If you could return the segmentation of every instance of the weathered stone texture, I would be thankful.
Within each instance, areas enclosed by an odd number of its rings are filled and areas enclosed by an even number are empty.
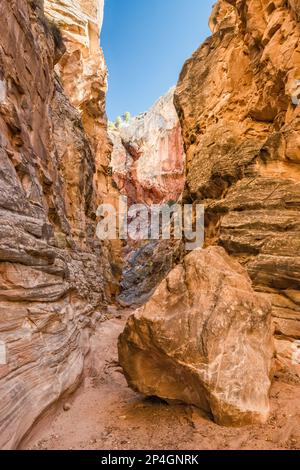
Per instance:
[[[109,133],[113,143],[113,148],[110,164],[114,180],[120,192],[128,197],[130,203],[159,204],[170,201],[176,201],[181,197],[184,186],[184,180],[185,158],[180,126],[177,114],[173,104],[174,88],[171,88],[167,94],[163,96],[145,113],[133,118],[127,123],[123,123],[119,129]]]
[[[96,197],[93,182],[95,171],[95,153],[83,126],[81,116],[65,95],[61,82],[54,72],[55,62],[60,61],[65,48],[58,29],[43,16],[42,2],[19,0],[1,0],[0,7],[0,233],[0,341],[5,353],[0,356],[0,448],[14,448],[40,414],[66,391],[78,384],[89,345],[89,336],[109,294],[108,283],[111,279],[107,250],[95,239]]]
[[[185,157],[179,121],[173,102],[174,88],[171,88],[165,95],[158,99],[156,103],[145,113],[130,119],[128,123],[123,122],[119,129],[114,129],[109,132],[113,145],[110,165],[112,176],[119,193],[128,198],[128,205],[140,203],[150,208],[154,204],[160,205],[181,200],[185,179]],[[128,240],[127,245],[123,252],[124,264],[118,299],[122,305],[141,305],[148,299],[156,286],[168,273],[179,256],[180,243],[172,241],[136,241]]]
[[[268,417],[269,405],[270,371],[272,354],[271,305],[262,295],[254,292],[249,278],[245,270],[220,247],[210,247],[205,250],[195,250],[185,257],[182,263],[175,267],[157,289],[149,302],[130,317],[124,331],[119,339],[119,358],[129,385],[135,390],[149,396],[157,396],[169,401],[179,401],[199,407],[212,414],[216,422],[222,425],[241,425],[265,421]]]
[[[299,353],[296,361],[299,337],[300,305],[299,297],[300,283],[300,216],[299,208],[300,194],[299,176],[300,148],[299,82],[300,78],[299,21],[299,2],[293,1],[220,0],[215,7],[210,22],[214,35],[204,43],[184,65],[175,94],[175,102],[180,118],[187,157],[187,180],[184,201],[205,202],[206,208],[206,244],[220,244],[246,267],[257,290],[267,293],[273,304],[273,316],[276,329],[277,359],[279,370],[292,370],[300,378]]]

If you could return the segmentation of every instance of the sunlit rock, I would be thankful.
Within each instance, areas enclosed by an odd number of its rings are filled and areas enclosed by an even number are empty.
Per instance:
[[[149,111],[129,120],[128,123],[123,122],[119,128],[109,132],[113,143],[113,149],[111,159],[111,167],[114,180],[122,194],[126,195],[131,202],[151,204],[178,200],[182,193],[184,185],[184,174],[185,158],[179,121],[173,102],[174,94],[174,87],[167,94],[159,99]]]
[[[300,128],[299,85],[300,75],[299,28],[299,1],[227,1],[221,0],[215,5],[210,23],[214,34],[196,51],[183,67],[175,94],[175,103],[180,119],[187,156],[187,177],[184,200],[204,203],[206,207],[206,243],[221,245],[246,267],[256,289],[267,293],[273,305],[277,350],[277,367],[287,371],[287,377],[293,371],[295,380],[300,380],[300,362],[295,361],[292,346],[299,340],[300,306],[299,290],[300,286],[300,213],[299,209],[300,191],[300,147],[299,134]],[[290,342],[290,347],[286,347],[286,342]]]
[[[185,257],[182,263],[173,269],[157,289],[148,303],[129,318],[125,329],[119,339],[119,359],[129,385],[135,390],[149,396],[157,396],[168,401],[179,401],[199,407],[212,414],[216,422],[222,425],[240,425],[265,422],[268,416],[269,406],[270,371],[272,352],[271,308],[270,303],[252,289],[250,280],[245,270],[220,247],[211,247],[204,250],[196,250]]]
[[[65,90],[55,71],[63,62],[64,43],[57,25],[44,16],[42,8],[44,1],[0,0],[0,267],[0,448],[15,448],[41,414],[69,390],[73,390],[79,384],[84,368],[85,358],[89,350],[89,340],[95,317],[110,294],[111,272],[107,250],[95,237],[97,193],[94,186],[96,152],[101,153],[101,138],[97,148],[93,145],[82,121],[87,115],[83,109],[76,109],[71,102],[74,97]],[[90,56],[88,46],[84,44],[85,65],[75,60],[78,51],[71,57],[68,43],[66,59],[71,86],[76,77],[70,73],[72,60],[77,80],[83,82],[87,97],[79,90],[82,106],[92,103],[92,91],[98,82],[96,76],[88,83],[103,59],[99,49],[92,53],[100,59],[96,64]],[[56,2],[57,10],[64,4],[62,15],[69,18],[69,26],[75,25],[74,1]],[[95,124],[104,121],[104,91],[99,90],[97,97]],[[87,8],[93,4],[85,2]],[[97,14],[93,21],[98,22]]]

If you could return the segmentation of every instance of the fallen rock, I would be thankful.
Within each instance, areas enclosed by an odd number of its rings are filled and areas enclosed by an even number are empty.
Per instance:
[[[265,422],[269,412],[270,367],[273,349],[271,325],[271,308],[269,302],[260,294],[254,292],[249,278],[245,270],[220,247],[210,247],[204,250],[195,250],[185,257],[182,264],[178,265],[159,286],[147,304],[130,317],[124,331],[118,339],[119,359],[129,385],[133,389],[148,396],[157,396],[170,402],[177,401],[194,405],[212,414],[217,423],[223,425],[242,425]]]

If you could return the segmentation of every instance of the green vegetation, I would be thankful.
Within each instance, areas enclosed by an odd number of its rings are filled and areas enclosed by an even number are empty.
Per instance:
[[[115,126],[118,130],[121,126],[123,121],[122,120],[121,116],[118,116],[115,122]]]
[[[108,123],[108,128],[111,130],[116,130],[116,127],[114,122],[110,121]]]
[[[126,111],[122,116],[118,116],[115,122],[109,121],[108,124],[108,128],[111,130],[116,130],[123,126],[121,125],[124,123],[129,123],[131,118],[131,116],[130,112]]]
[[[177,204],[177,201],[173,200],[169,200],[167,203],[169,207],[171,207]]]
[[[131,117],[130,111],[129,113],[128,111],[124,113],[122,117],[123,118],[123,122],[124,121],[127,123],[130,121]]]

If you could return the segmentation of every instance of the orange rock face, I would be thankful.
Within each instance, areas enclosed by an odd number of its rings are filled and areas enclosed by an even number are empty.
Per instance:
[[[271,305],[261,295],[254,292],[245,270],[235,261],[230,258],[221,247],[210,247],[205,250],[195,250],[185,257],[182,263],[175,267],[157,289],[149,302],[130,317],[124,331],[119,339],[119,358],[129,385],[135,390],[149,396],[157,396],[169,401],[179,401],[197,406],[212,414],[219,425],[240,425],[265,422],[268,416],[269,406],[270,371],[272,354]]]
[[[114,186],[113,180],[108,170],[112,147],[107,130],[107,119],[105,110],[107,85],[107,69],[103,52],[100,46],[100,34],[103,21],[104,0],[44,0],[45,14],[49,21],[58,27],[62,35],[66,50],[56,65],[55,69],[59,76],[65,94],[78,112],[81,119],[83,128],[93,154],[94,164],[93,176],[89,181],[89,185],[93,184],[92,205],[97,206],[101,203],[110,203],[117,208],[119,192]],[[66,200],[69,209],[77,211],[76,192],[77,198],[81,198],[81,190],[82,168],[78,165],[78,172],[76,176],[73,166],[73,157],[76,153],[77,143],[73,141],[68,147],[68,163],[63,167],[65,180],[72,185],[72,198]],[[122,263],[121,258],[121,243],[117,240],[106,244],[111,263],[119,270]],[[58,137],[64,147],[65,134],[68,135],[68,127],[70,123],[64,123],[64,116],[61,117],[61,124],[66,128]],[[110,287],[113,294],[118,293],[117,273]],[[78,211],[76,217],[81,217]]]
[[[93,184],[95,172],[96,151],[91,138],[84,129],[85,114],[74,107],[65,93],[61,80],[54,71],[54,64],[61,61],[65,48],[59,30],[43,16],[42,2],[19,0],[13,2],[2,0],[0,4],[0,187],[0,295],[0,448],[14,448],[40,414],[66,391],[76,385],[81,377],[85,357],[89,348],[89,336],[98,319],[103,305],[110,295],[108,284],[112,280],[107,249],[95,239],[97,192]],[[103,94],[95,93],[95,103],[100,121]]]
[[[300,243],[299,180],[300,144],[299,85],[300,81],[299,20],[299,1],[220,0],[215,6],[210,22],[213,34],[184,65],[175,94],[175,103],[180,118],[187,155],[187,180],[184,201],[204,201],[206,208],[206,244],[220,244],[247,268],[256,289],[266,293],[272,302],[277,352],[277,365],[279,370],[294,373],[294,378],[300,377],[299,331],[300,317],[300,262],[299,251]]]
[[[107,70],[103,52],[100,46],[100,34],[103,18],[104,0],[45,0],[45,13],[48,19],[58,27],[62,34],[66,49],[56,67],[65,92],[71,103],[78,111],[95,157],[96,170],[94,176],[94,182],[97,201],[108,198],[113,190],[110,179],[107,174],[111,144],[108,138],[107,129],[107,121],[105,109],[105,99],[107,87]]]

